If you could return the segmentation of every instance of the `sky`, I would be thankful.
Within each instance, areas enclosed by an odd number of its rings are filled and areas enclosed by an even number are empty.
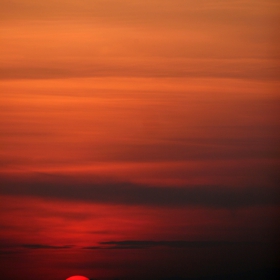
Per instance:
[[[185,279],[279,269],[279,180],[279,108],[279,78],[280,44],[279,31],[280,5],[277,0],[171,0],[55,0],[43,1],[21,0],[0,0],[0,230],[0,273],[5,279],[22,280],[64,280],[73,275],[81,275],[97,280]]]

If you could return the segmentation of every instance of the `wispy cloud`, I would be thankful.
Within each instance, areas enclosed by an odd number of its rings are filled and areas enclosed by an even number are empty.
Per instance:
[[[73,248],[73,245],[56,246],[56,245],[39,244],[22,244],[20,247],[27,249],[68,249]]]
[[[39,61],[36,66],[28,65],[4,66],[0,67],[0,80],[21,79],[51,79],[97,77],[163,77],[214,78],[227,78],[246,79],[269,80],[278,80],[278,65],[271,59],[263,60],[213,59],[184,59],[183,57],[170,59],[171,58],[146,58],[112,59],[109,61],[104,58],[100,59],[92,58],[90,62],[81,57],[79,61],[70,62],[57,60],[58,67],[55,65],[48,65],[43,61]]]
[[[238,187],[215,186],[209,185],[187,186],[172,186],[166,187],[150,186],[143,184],[135,184],[127,182],[107,182],[103,183],[93,182],[89,183],[81,182],[76,182],[70,177],[59,177],[47,180],[43,177],[33,178],[29,181],[21,182],[15,181],[10,178],[8,179],[0,178],[1,185],[0,190],[1,195],[27,196],[40,197],[48,199],[52,199],[76,201],[82,201],[96,203],[132,205],[138,205],[172,207],[176,207],[199,206],[217,208],[230,208],[254,206],[267,205],[278,205],[280,202],[277,190],[268,186]]]
[[[252,79],[278,79],[278,64],[274,61],[277,56],[279,44],[276,39],[277,31],[279,5],[272,1],[258,1],[257,6],[253,0],[239,2],[233,1],[194,1],[180,0],[163,2],[158,0],[150,1],[92,1],[87,0],[70,2],[63,0],[40,3],[28,0],[15,0],[11,6],[10,1],[2,0],[1,5],[0,17],[3,24],[2,30],[0,79],[43,79],[57,78],[115,76],[162,77],[210,77]],[[17,24],[23,20],[25,24]]]
[[[99,242],[100,246],[92,246],[84,247],[83,249],[95,250],[96,249],[145,249],[158,247],[179,248],[194,248],[203,247],[224,246],[247,245],[259,244],[255,242],[242,242],[220,241],[185,241],[181,240],[171,241],[166,241],[160,240],[162,241],[140,240],[125,240],[123,241],[113,241]]]

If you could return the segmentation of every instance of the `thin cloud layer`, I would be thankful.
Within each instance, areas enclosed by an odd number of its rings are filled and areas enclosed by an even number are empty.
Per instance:
[[[0,79],[41,79],[85,77],[213,77],[263,80],[267,79],[278,80],[279,43],[276,39],[277,32],[279,4],[275,1],[244,1],[236,3],[236,1],[186,1],[123,1],[67,1],[63,0],[43,2],[36,2],[28,0],[13,2],[2,0],[0,14],[3,24],[1,28],[2,41],[0,58],[1,62]]]
[[[117,60],[98,59],[92,58],[90,63],[85,61],[82,56],[79,61],[71,62],[71,66],[67,61],[62,61],[58,60],[59,67],[56,65],[46,65],[45,61],[39,61],[35,66],[24,65],[0,67],[0,79],[4,80],[17,79],[53,79],[76,78],[101,77],[142,77],[151,78],[166,77],[195,78],[199,77],[204,78],[219,78],[263,80],[278,80],[278,64],[272,60],[256,60],[240,61],[220,59],[207,60],[179,59],[162,59],[160,62],[158,59],[144,58],[140,61],[134,58]]]
[[[130,205],[137,205],[173,207],[203,206],[217,208],[229,208],[270,205],[278,205],[280,201],[277,190],[267,187],[243,187],[235,188],[223,186],[211,186],[205,185],[178,187],[174,186],[168,187],[163,187],[151,186],[122,182],[94,183],[71,182],[72,179],[66,177],[61,180],[49,182],[42,180],[32,180],[28,182],[16,182],[2,178],[0,193],[3,195],[28,196],[40,197],[48,199],[52,199],[76,201],[81,201],[93,203],[102,203]]]
[[[250,245],[259,244],[256,242],[242,242],[220,241],[185,241],[181,240],[173,241],[161,241],[141,240],[126,240],[122,241],[113,241],[99,242],[100,246],[92,246],[84,247],[84,249],[88,249],[92,250],[99,249],[146,249],[158,247],[177,248],[197,248],[201,247],[203,248],[207,247],[220,246],[227,246],[246,245]]]
[[[43,244],[22,244],[21,247],[27,249],[69,249],[73,247],[72,245],[59,246]]]

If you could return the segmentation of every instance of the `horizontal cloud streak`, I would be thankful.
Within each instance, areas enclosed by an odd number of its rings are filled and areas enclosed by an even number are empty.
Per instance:
[[[250,79],[278,79],[279,61],[279,43],[276,39],[278,18],[277,5],[269,1],[258,1],[258,5],[251,0],[244,3],[212,1],[186,1],[178,0],[170,2],[154,1],[145,2],[141,1],[67,1],[63,0],[40,3],[28,0],[18,1],[1,1],[0,17],[3,23],[2,32],[3,40],[0,58],[1,62],[0,79],[45,79],[56,78],[121,76],[126,77],[220,77]],[[18,23],[24,21],[24,25]]]
[[[69,249],[73,247],[72,245],[58,246],[53,245],[39,244],[22,244],[21,246],[22,248],[31,249]]]
[[[240,2],[232,1],[223,2],[214,0],[209,1],[199,0],[194,2],[189,0],[184,0],[166,1],[154,0],[147,2],[136,0],[132,1],[120,0],[98,0],[93,1],[89,0],[75,1],[58,0],[39,3],[35,1],[25,0],[14,0],[12,3],[7,0],[1,0],[1,4],[2,8],[0,14],[2,20],[58,20],[76,20],[82,19],[85,20],[107,22],[118,24],[125,22],[130,23],[137,23],[153,25],[158,22],[166,22],[166,26],[171,24],[173,26],[176,24],[181,26],[190,21],[200,22],[203,25],[202,19],[212,22],[223,22],[227,24],[235,23],[251,25],[255,23],[262,26],[256,19],[262,19],[271,16],[276,17],[276,11],[279,5],[276,1],[248,0]]]
[[[137,205],[175,207],[200,206],[218,208],[229,208],[253,206],[268,205],[276,205],[280,202],[277,190],[270,187],[242,187],[237,188],[230,187],[202,185],[179,187],[174,186],[168,187],[162,187],[152,186],[122,182],[93,183],[77,182],[71,178],[62,178],[58,177],[50,180],[34,179],[23,182],[2,178],[0,191],[1,195],[30,196],[63,200],[82,201],[96,203],[102,203],[130,205]]]
[[[45,62],[39,62],[37,66],[22,65],[12,66],[4,66],[0,67],[0,80],[21,79],[51,79],[74,78],[103,77],[184,77],[195,78],[199,77],[206,78],[223,78],[269,80],[278,80],[278,66],[276,62],[272,60],[258,60],[238,61],[222,59],[207,60],[195,59],[165,59],[159,60],[150,57],[148,62],[145,57],[140,61],[132,58],[131,60],[126,59],[114,60],[108,61],[104,59],[97,61],[92,60],[91,66],[79,61],[69,66],[68,64],[58,60],[59,67],[46,65]]]
[[[187,241],[181,240],[169,241],[163,240],[159,241],[143,240],[126,240],[122,241],[115,241],[99,242],[100,246],[92,246],[84,247],[84,249],[89,249],[93,250],[98,249],[145,249],[158,247],[179,248],[196,248],[201,247],[206,248],[204,247],[223,246],[248,245],[254,245],[260,243],[254,242],[242,242],[220,241]]]

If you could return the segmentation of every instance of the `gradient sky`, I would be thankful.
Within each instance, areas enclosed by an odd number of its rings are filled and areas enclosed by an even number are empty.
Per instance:
[[[279,29],[280,3],[275,0],[196,0],[70,0],[33,1],[29,0],[0,0],[0,214],[0,272],[2,276],[12,280],[39,279],[64,280],[72,275],[84,275],[93,279],[162,279],[166,277],[199,277],[278,267],[277,249],[279,230],[279,111],[279,52],[280,46]]]

